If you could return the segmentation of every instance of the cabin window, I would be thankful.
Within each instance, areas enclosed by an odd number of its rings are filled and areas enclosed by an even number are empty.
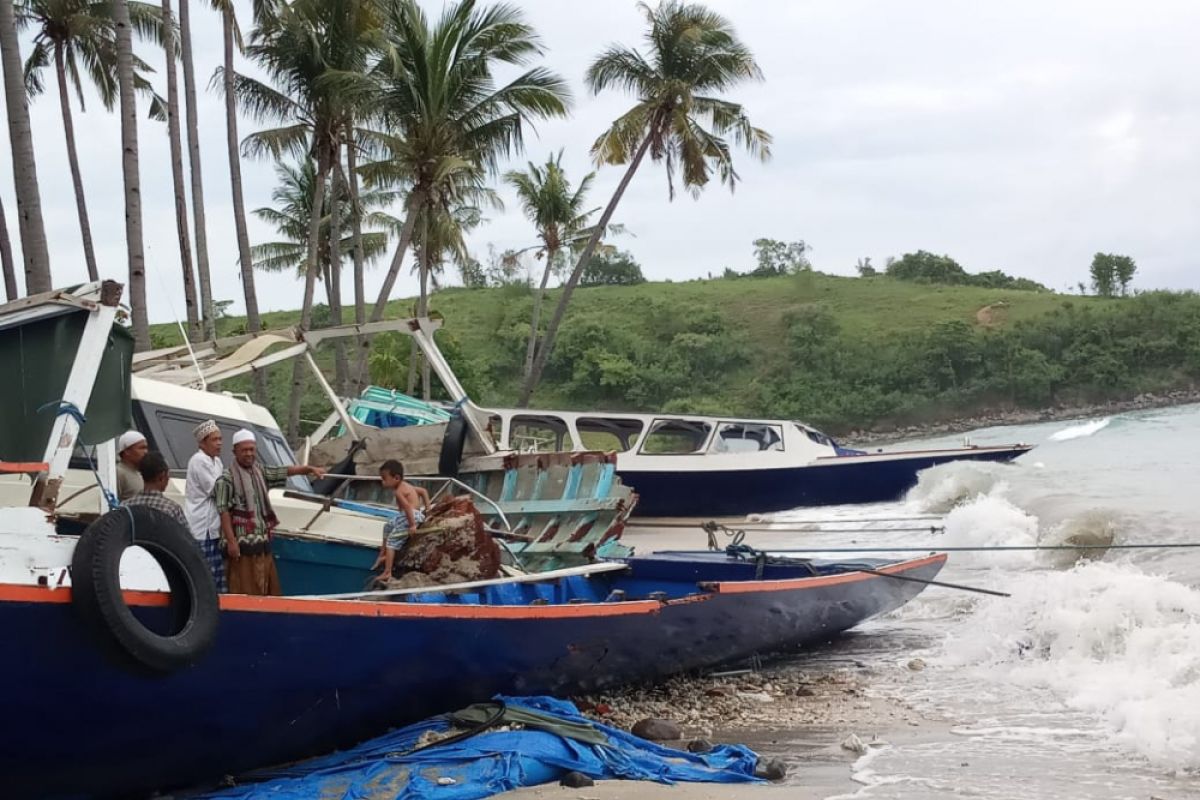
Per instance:
[[[153,413],[157,423],[157,430],[149,437],[152,448],[157,449],[162,453],[172,471],[185,472],[190,458],[197,450],[197,443],[192,432],[205,418],[197,416],[188,416],[171,411],[159,409]],[[230,451],[232,436],[240,428],[217,420],[224,442],[224,451],[222,455]]]
[[[509,443],[511,448],[520,452],[555,452],[570,448],[564,448],[563,443],[567,433],[567,428],[564,422],[556,417],[521,415],[512,418],[509,437]]]
[[[640,452],[644,454],[687,454],[701,452],[712,429],[709,423],[701,421],[670,419],[661,419],[653,422],[641,445]]]
[[[637,419],[582,417],[576,420],[576,429],[582,439],[581,443],[585,449],[602,451],[623,452],[630,450],[635,446],[644,427],[643,422]]]
[[[726,422],[718,425],[717,432],[709,448],[709,453],[739,453],[772,451],[776,452],[784,450],[781,426],[757,423],[737,422]]]

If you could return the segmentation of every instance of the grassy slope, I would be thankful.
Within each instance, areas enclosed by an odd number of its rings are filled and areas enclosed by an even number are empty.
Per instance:
[[[629,287],[588,287],[575,292],[572,309],[604,313],[614,327],[646,325],[645,310],[649,302],[709,306],[719,309],[731,324],[742,325],[754,357],[729,377],[729,387],[719,395],[730,413],[737,413],[739,384],[788,370],[786,355],[778,345],[785,333],[784,317],[788,311],[809,303],[820,303],[836,315],[843,329],[867,337],[886,337],[955,318],[977,326],[977,312],[987,305],[1003,303],[991,324],[1000,326],[1041,315],[1061,305],[1067,297],[1058,294],[907,283],[881,277],[866,279],[808,274],[773,278],[652,283]],[[445,316],[445,329],[468,357],[485,360],[494,351],[497,327],[517,325],[528,318],[529,294],[511,289],[455,289],[434,294],[433,308]],[[502,405],[512,403],[517,389],[517,375],[510,380],[496,382],[486,396],[475,398],[483,404]],[[272,405],[281,411],[287,384],[284,369],[272,368]],[[298,311],[266,313],[265,324],[272,329],[297,324]],[[549,407],[568,405],[552,386],[543,386],[534,405]],[[178,342],[178,331],[173,324],[155,327],[155,340],[162,344]],[[392,319],[412,310],[411,298],[389,303],[387,316]],[[244,318],[221,320],[221,334],[242,330]],[[318,357],[324,366],[330,365],[331,349],[326,347]],[[1094,298],[1070,297],[1074,304],[1102,303]],[[558,292],[550,292],[547,315],[557,301]]]

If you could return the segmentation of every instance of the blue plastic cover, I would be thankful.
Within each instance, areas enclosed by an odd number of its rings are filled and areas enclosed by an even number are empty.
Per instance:
[[[566,721],[592,725],[607,736],[608,744],[594,745],[541,730],[486,731],[455,743],[432,747],[407,755],[426,731],[446,731],[450,726],[447,717],[437,717],[390,733],[345,751],[252,776],[258,782],[201,795],[208,800],[312,800],[317,797],[382,800],[476,800],[514,789],[554,781],[573,770],[598,780],[620,779],[653,781],[668,784],[679,782],[744,783],[761,781],[753,775],[758,756],[743,746],[720,746],[702,756],[664,747],[582,717],[573,704],[548,697],[498,698],[511,708],[523,708]]]

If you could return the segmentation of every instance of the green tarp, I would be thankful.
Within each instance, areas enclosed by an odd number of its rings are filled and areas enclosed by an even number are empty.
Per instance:
[[[88,316],[85,311],[72,311],[63,315],[31,322],[0,331],[0,460],[15,462],[39,461],[43,458],[56,411],[51,407],[39,412],[44,406],[61,401]],[[83,444],[92,445],[112,439],[132,427],[130,379],[134,339],[123,329],[114,325],[111,331],[93,392],[85,413],[87,420],[80,437]]]

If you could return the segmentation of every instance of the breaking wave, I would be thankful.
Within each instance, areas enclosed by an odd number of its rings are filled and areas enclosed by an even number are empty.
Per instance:
[[[997,465],[966,462],[951,462],[922,471],[918,476],[918,483],[907,494],[906,503],[924,513],[945,514],[960,504],[975,498],[987,495],[995,489],[1001,489],[1003,483],[998,477],[996,471]]]
[[[974,667],[987,671],[987,680],[1010,685],[1014,702],[1019,704],[1025,690],[1048,689],[1070,709],[1100,718],[1118,743],[1139,752],[1156,764],[1174,768],[1200,767],[1200,591],[1162,577],[1147,574],[1132,565],[1094,562],[1063,572],[1014,573],[1008,587],[1012,598],[984,601],[947,639],[939,665],[955,668]]]
[[[1058,442],[1091,436],[1108,427],[1112,420],[1107,417],[1101,419],[1071,426],[1058,431],[1048,437],[1050,441]]]

